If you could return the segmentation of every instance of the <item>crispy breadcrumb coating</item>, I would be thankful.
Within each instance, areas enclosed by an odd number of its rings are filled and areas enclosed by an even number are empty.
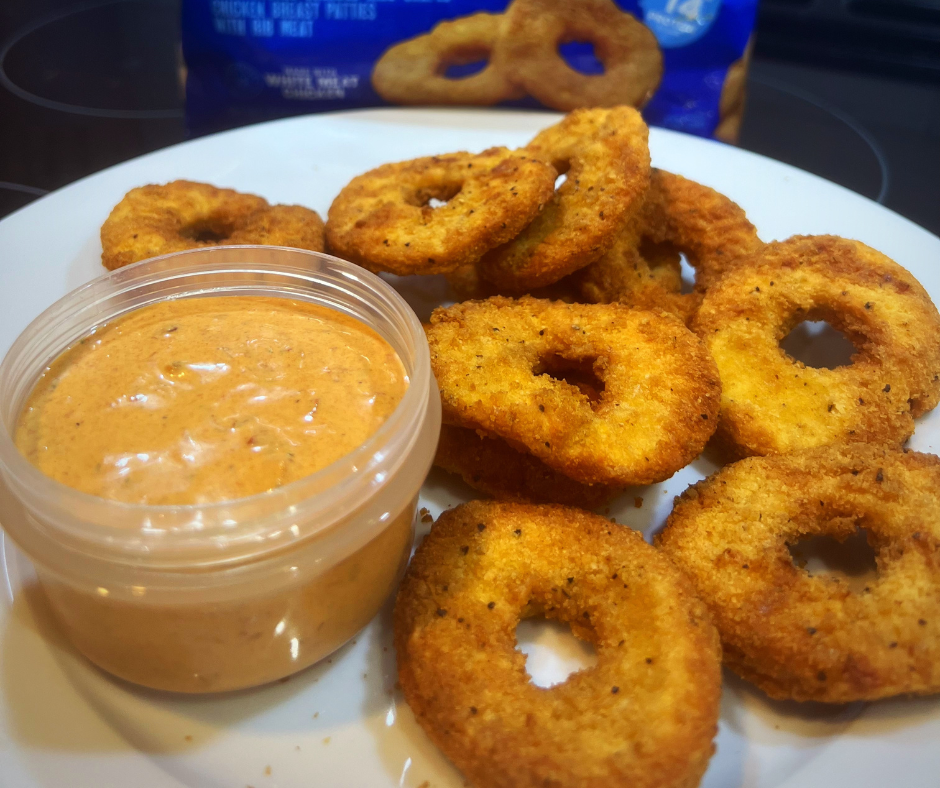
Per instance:
[[[179,180],[163,185],[149,185],[132,189],[112,211],[101,228],[102,264],[110,270],[156,256],[207,246],[252,244],[283,246],[322,252],[324,248],[324,224],[317,213],[301,206],[271,205],[261,197],[201,183]]]
[[[501,437],[569,477],[586,484],[626,485],[655,483],[669,477],[697,456],[715,429],[720,387],[715,364],[701,342],[675,316],[640,311],[617,304],[595,305],[566,304],[525,297],[517,300],[497,297],[436,309],[426,330],[431,351],[432,367],[440,387],[445,421]],[[594,395],[563,378],[566,367],[594,377],[601,385]]]
[[[696,290],[702,293],[741,260],[759,251],[763,246],[754,227],[741,207],[724,195],[709,187],[665,170],[653,169],[650,189],[643,206],[642,223],[642,235],[652,243],[665,244],[683,253],[696,273]]]
[[[645,309],[662,309],[676,315],[689,324],[708,285],[716,281],[739,260],[756,251],[762,246],[755,229],[739,206],[716,190],[664,170],[653,169],[649,189],[643,200],[643,207],[629,222],[610,250],[596,262],[580,270],[572,276],[583,299],[593,303],[617,302]],[[696,271],[695,291],[684,295],[681,291],[680,252]]]
[[[715,617],[724,648],[724,663],[775,698],[835,702],[877,699],[903,693],[940,693],[940,458],[875,444],[847,444],[801,451],[788,455],[745,459],[727,467],[683,493],[657,542],[663,551],[684,570]],[[841,540],[855,533],[857,527],[865,528],[876,557],[878,576],[861,592],[854,592],[842,578],[812,575],[794,565],[786,545],[807,535],[828,534]]]
[[[769,244],[759,253],[743,261],[707,290],[693,325],[715,358],[723,382],[719,439],[739,455],[770,454],[846,441],[904,441],[914,432],[913,418],[935,407],[940,393],[940,316],[925,290],[909,272],[882,254],[861,243],[832,236],[796,236],[786,241]],[[788,355],[778,343],[803,320],[825,320],[845,334],[857,349],[851,364],[832,369],[808,367]]]
[[[539,503],[555,503],[587,509],[594,509],[612,500],[622,491],[621,487],[602,485],[586,485],[573,480],[546,465],[529,453],[517,450],[501,439],[490,436],[480,436],[473,430],[445,424],[442,426],[434,464],[461,477],[470,486],[486,495],[500,500]]]
[[[385,271],[400,275],[444,273],[478,261],[485,252],[513,238],[531,222],[552,197],[556,170],[528,152],[493,147],[479,154],[462,152],[383,165],[353,179],[334,200],[329,210],[326,231],[328,244],[334,253],[374,271]],[[434,209],[429,202],[433,199],[447,202]]]
[[[575,110],[558,123],[539,133],[526,148],[533,156],[551,163],[566,179],[539,215],[510,242],[489,252],[480,263],[480,274],[503,292],[521,293],[535,287],[548,285],[600,258],[610,247],[628,220],[638,209],[649,184],[650,170],[647,127],[638,112],[630,107]]]
[[[688,581],[635,531],[577,509],[475,501],[444,513],[416,553],[399,592],[393,618],[400,686],[420,725],[476,788],[541,788],[546,785],[588,788],[691,788],[698,784],[714,748],[720,690],[719,643],[705,608],[693,595]],[[541,615],[567,623],[576,636],[595,645],[597,665],[571,675],[565,682],[545,690],[529,682],[525,656],[516,649],[515,628],[522,618]]]

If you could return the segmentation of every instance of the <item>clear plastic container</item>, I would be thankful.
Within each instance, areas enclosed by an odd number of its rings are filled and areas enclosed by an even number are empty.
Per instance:
[[[214,692],[248,687],[281,678],[320,660],[352,637],[374,616],[398,583],[411,549],[418,492],[432,463],[440,426],[440,403],[424,333],[414,313],[392,288],[366,270],[327,255],[272,247],[221,247],[169,255],[115,271],[71,292],[32,322],[13,345],[0,367],[0,515],[4,529],[31,559],[56,616],[73,643],[91,661],[117,676],[152,688],[184,692]],[[22,405],[47,363],[95,327],[124,313],[163,299],[223,295],[283,296],[324,305],[353,316],[377,331],[398,353],[411,381],[399,407],[368,441],[327,468],[283,487],[242,499],[192,506],[149,506],[120,503],[76,491],[45,476],[20,454],[12,439]]]

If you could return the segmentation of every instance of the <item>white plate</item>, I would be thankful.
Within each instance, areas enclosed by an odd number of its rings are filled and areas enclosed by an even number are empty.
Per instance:
[[[332,659],[277,685],[219,697],[180,697],[141,690],[109,678],[72,653],[51,628],[44,605],[29,592],[31,568],[7,540],[0,543],[5,586],[0,592],[0,784],[5,788],[37,788],[41,786],[252,788],[462,787],[462,779],[421,732],[396,688],[387,611]],[[381,163],[454,150],[520,145],[554,119],[546,114],[472,111],[381,110],[299,118],[259,125],[182,144],[109,169],[41,199],[0,222],[3,286],[0,290],[0,352],[4,352],[27,323],[55,299],[100,273],[98,229],[113,205],[133,186],[182,178],[205,181],[263,195],[273,202],[302,203],[324,214],[334,196],[352,176]],[[893,784],[914,788],[940,786],[940,699],[904,700],[834,707],[773,702],[744,683],[727,676],[717,752],[703,783],[708,788],[851,785],[860,788]],[[940,303],[940,239],[901,217],[845,189],[779,163],[709,141],[655,129],[649,135],[654,164],[713,186],[743,205],[765,241],[803,234],[833,233],[865,241],[910,269]],[[649,533],[663,523],[674,495],[715,468],[701,458],[664,484],[633,490],[610,511],[617,520]],[[577,649],[555,631],[545,627],[528,636],[529,670],[542,682],[562,674],[565,661],[578,664]],[[425,484],[423,502],[434,514],[468,496],[468,489],[437,472]],[[437,278],[398,284],[423,316],[446,291]],[[911,447],[934,453],[940,440],[940,412],[920,421]]]

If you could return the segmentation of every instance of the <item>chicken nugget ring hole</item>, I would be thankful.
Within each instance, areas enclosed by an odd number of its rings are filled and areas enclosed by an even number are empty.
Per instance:
[[[200,243],[212,244],[224,241],[232,235],[235,228],[222,217],[212,217],[192,223],[181,228],[180,235],[184,238]]]
[[[429,207],[435,209],[445,205],[462,191],[463,185],[462,181],[454,183],[444,183],[418,187],[405,197],[406,203],[421,208]]]
[[[780,343],[780,347],[791,357],[808,367],[829,369],[831,370],[851,365],[853,357],[857,352],[856,347],[846,335],[826,320],[805,320],[793,328]]]
[[[456,80],[465,79],[481,72],[489,65],[489,57],[491,53],[489,49],[477,49],[457,53],[442,62],[438,68],[438,74],[448,79]]]
[[[556,193],[565,183],[568,179],[571,162],[567,159],[558,159],[550,162],[552,166],[558,174],[555,180],[554,189]]]
[[[679,252],[675,246],[667,243],[656,243],[646,238],[642,238],[640,248],[640,253],[645,259],[650,260],[660,259],[664,257],[670,252],[678,254],[680,265],[680,274],[681,278],[680,293],[686,295],[695,292],[696,277],[695,272],[684,253]]]
[[[686,255],[677,245],[669,241],[657,241],[647,235],[642,235],[639,242],[638,251],[640,255],[653,270],[662,266],[672,267],[678,262],[680,281],[680,293],[686,295],[696,291],[696,273],[694,267],[690,264]]]
[[[870,543],[868,532],[865,528],[857,528],[853,532],[841,539],[829,534],[818,534],[803,537],[786,545],[795,566],[804,569],[812,576],[827,576],[837,578],[846,584],[853,593],[864,593],[878,577],[875,551]]]
[[[596,409],[600,402],[605,389],[605,383],[596,373],[594,369],[596,358],[568,359],[557,353],[553,352],[540,357],[538,364],[533,369],[533,375],[547,375],[552,378],[575,387],[583,395],[589,400],[592,408]]]
[[[522,619],[516,629],[516,649],[526,656],[526,671],[532,684],[545,689],[564,682],[573,674],[594,667],[597,663],[597,652],[591,643],[577,638],[568,624],[538,616]]]
[[[587,41],[569,41],[559,44],[558,53],[568,66],[579,73],[587,75],[600,75],[606,72],[603,62],[598,57],[593,42]]]

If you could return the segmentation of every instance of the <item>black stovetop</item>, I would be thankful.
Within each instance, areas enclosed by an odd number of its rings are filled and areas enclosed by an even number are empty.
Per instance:
[[[80,3],[57,0],[8,0],[0,9],[0,217],[45,193],[113,164],[185,139],[182,103],[178,0],[92,0]],[[832,31],[833,19],[824,20],[829,27],[817,27],[807,9],[822,0],[801,0],[803,12],[786,10],[791,0],[766,0],[759,18],[756,53],[749,78],[749,97],[740,146],[807,170],[868,196],[940,235],[940,77],[921,57],[910,67],[899,67],[895,52],[865,38],[866,52],[826,47],[821,33],[814,38],[806,31]],[[789,50],[781,18],[797,31]],[[899,32],[892,27],[893,47]],[[922,39],[926,27],[915,27]]]

